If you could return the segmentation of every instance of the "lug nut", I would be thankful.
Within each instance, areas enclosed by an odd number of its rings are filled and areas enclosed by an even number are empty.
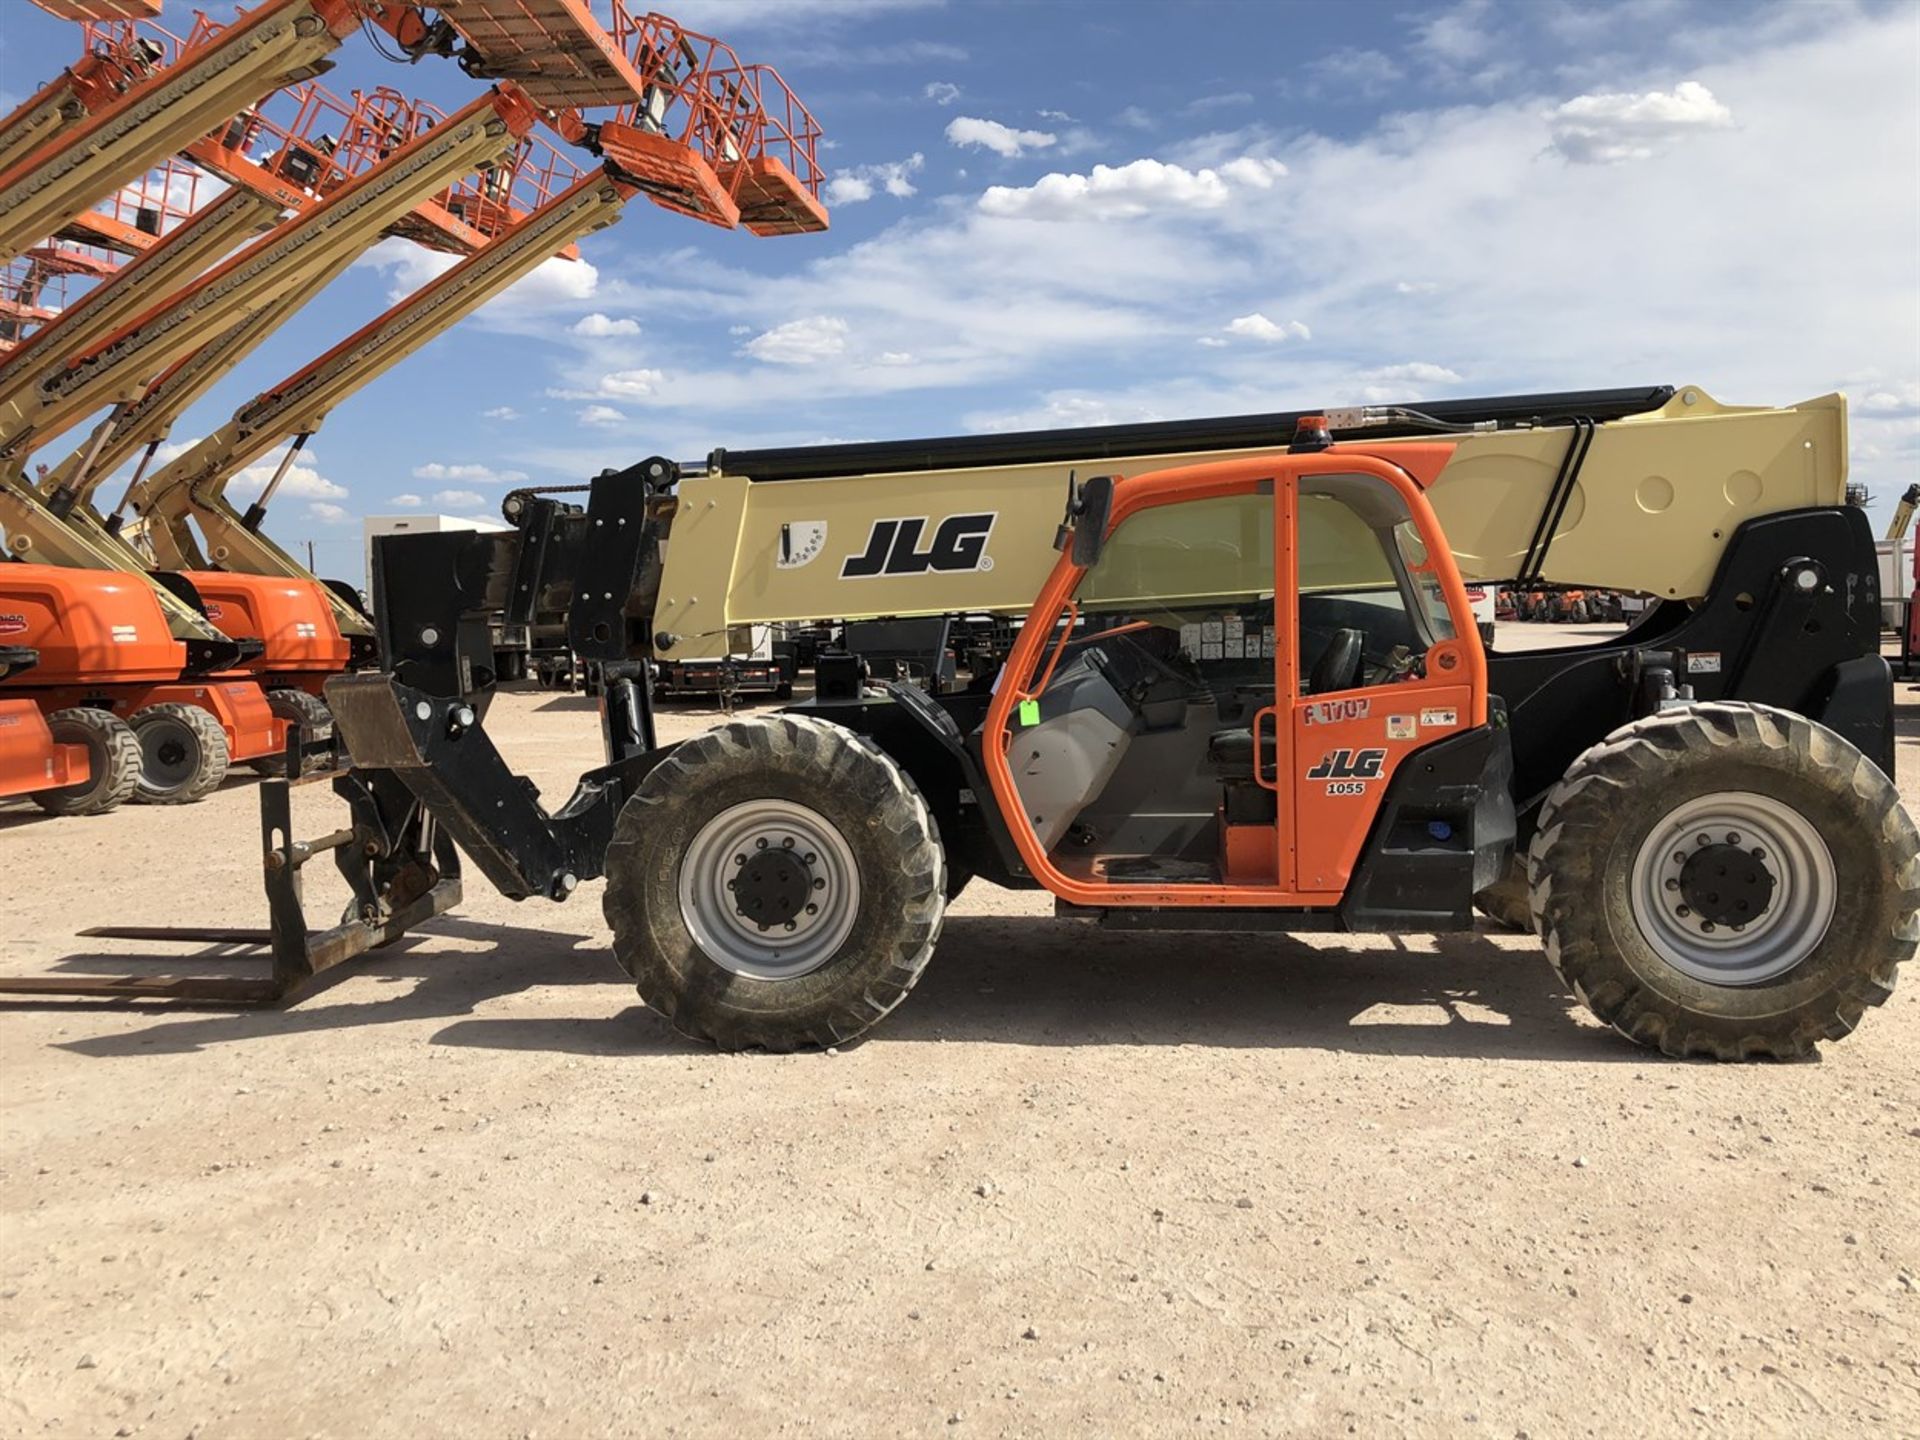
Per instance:
[[[1681,918],[1688,918],[1692,913],[1690,907],[1684,904],[1677,907],[1676,914]]]
[[[1664,883],[1664,888],[1669,891],[1675,891],[1679,889],[1679,882],[1676,878],[1668,877]]]
[[[826,886],[826,882],[824,878],[816,878],[813,882],[813,889],[818,890],[823,890]]]
[[[792,837],[785,837],[782,842],[783,848],[790,849],[794,848],[795,843]]]
[[[1703,920],[1701,928],[1704,933],[1712,933],[1716,928],[1713,922]]]
[[[765,850],[768,845],[768,841],[763,837],[756,840],[756,849]]]
[[[803,863],[810,865],[814,864],[817,857],[814,852],[807,852],[802,857]]]
[[[810,902],[805,907],[805,913],[809,915],[813,915],[818,913],[818,905]]]
[[[734,863],[738,866],[743,866],[746,862],[746,856],[743,854],[736,854],[734,857]]]
[[[1729,831],[1726,837],[1727,844],[1736,846],[1740,844],[1740,837],[1738,832]]]
[[[786,922],[784,927],[787,932],[792,932],[796,930],[798,925],[793,921],[790,920]]]

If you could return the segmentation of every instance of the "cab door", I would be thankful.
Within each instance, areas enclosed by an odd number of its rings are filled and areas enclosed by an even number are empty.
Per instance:
[[[1344,893],[1393,777],[1422,748],[1483,720],[1485,687],[1474,684],[1477,637],[1465,595],[1431,513],[1413,486],[1379,473],[1314,473],[1290,476],[1275,519],[1292,530],[1275,551],[1294,660],[1276,673],[1276,694],[1284,697],[1292,772],[1282,779],[1282,835],[1289,889],[1333,903]]]

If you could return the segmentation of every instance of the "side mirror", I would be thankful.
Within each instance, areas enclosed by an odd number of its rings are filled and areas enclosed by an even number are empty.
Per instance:
[[[1114,476],[1097,476],[1091,478],[1081,487],[1079,512],[1073,528],[1072,559],[1076,567],[1089,568],[1098,561],[1103,548],[1112,507]]]

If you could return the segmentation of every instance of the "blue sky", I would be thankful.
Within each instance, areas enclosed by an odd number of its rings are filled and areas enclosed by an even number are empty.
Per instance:
[[[1853,397],[1853,468],[1886,510],[1920,465],[1920,4],[1455,3],[946,3],[929,0],[696,0],[669,11],[780,70],[826,128],[833,228],[822,236],[767,238],[723,232],[637,202],[573,264],[557,261],[333,413],[268,522],[283,543],[316,542],[325,572],[359,577],[359,517],[415,500],[422,509],[491,515],[512,483],[571,483],[654,452],[695,459],[713,448],[1236,413],[1308,405],[1650,383],[1696,383],[1727,402],[1783,404],[1842,387]],[[391,240],[346,275],[175,427],[184,444],[436,271],[426,253]],[[77,31],[16,0],[0,0],[0,89],[10,105],[74,57]],[[444,61],[397,68],[356,36],[340,50],[331,90],[391,83],[452,108],[481,88]],[[166,24],[184,30],[191,7],[169,0]]]

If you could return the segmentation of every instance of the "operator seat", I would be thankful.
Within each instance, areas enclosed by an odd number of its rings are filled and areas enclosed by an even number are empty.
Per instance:
[[[1336,631],[1316,662],[1310,675],[1307,694],[1318,695],[1354,688],[1362,677],[1366,632],[1356,628],[1343,628]]]

